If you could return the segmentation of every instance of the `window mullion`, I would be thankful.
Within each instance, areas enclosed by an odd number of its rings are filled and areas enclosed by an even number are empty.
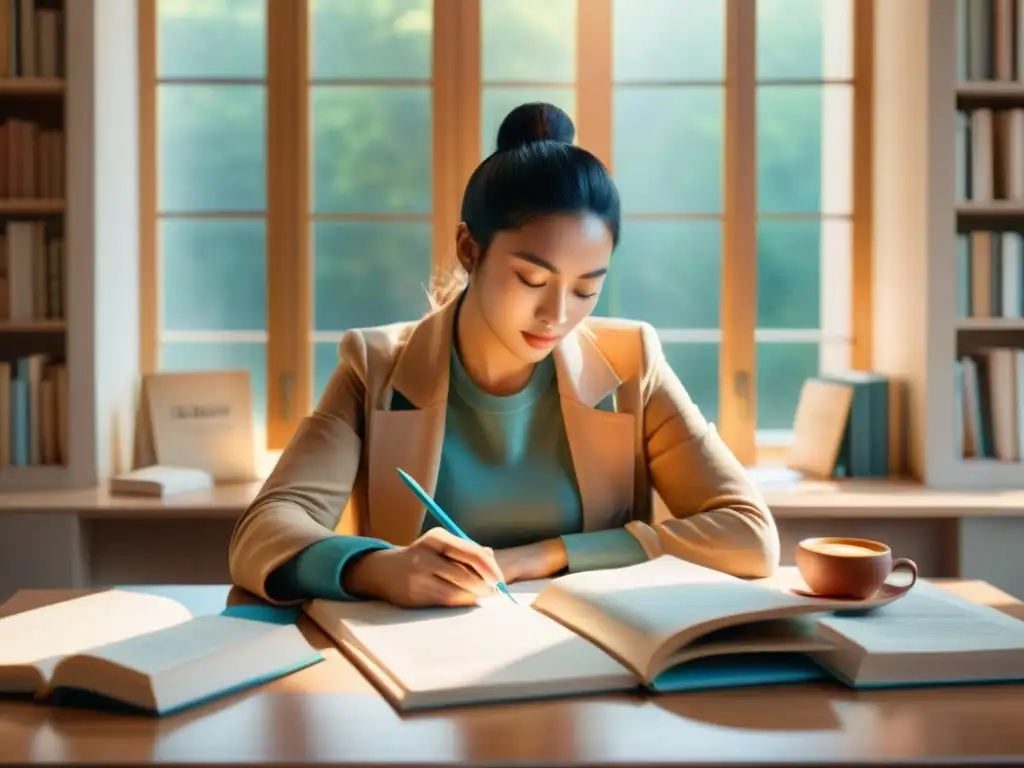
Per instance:
[[[310,198],[309,185],[310,159],[308,73],[308,0],[267,0],[267,82],[266,115],[267,211],[267,421],[268,449],[281,449],[287,444],[303,416],[311,408],[312,378],[312,316],[311,253],[309,231]]]
[[[577,3],[576,60],[577,123],[578,143],[596,156],[611,169],[613,161],[613,125],[612,96],[613,80],[612,23],[613,15],[612,0],[585,0]]]
[[[755,339],[757,294],[756,227],[757,192],[756,151],[756,0],[726,0],[726,46],[724,168],[724,200],[722,269],[719,432],[742,463],[751,465],[756,459],[756,352]]]
[[[466,182],[479,161],[479,149],[481,84],[479,0],[433,0],[432,78],[433,184],[432,269],[442,272],[454,266],[455,229],[460,220],[461,199]]]
[[[872,309],[873,257],[873,90],[874,68],[874,0],[853,0],[853,110],[852,210],[851,319],[852,338],[851,367],[857,370],[870,370],[873,364],[872,351],[873,317]]]
[[[159,366],[159,322],[160,310],[157,190],[158,178],[157,134],[157,0],[139,0],[138,12],[139,144],[139,190],[140,316],[139,331],[140,373],[155,373]]]

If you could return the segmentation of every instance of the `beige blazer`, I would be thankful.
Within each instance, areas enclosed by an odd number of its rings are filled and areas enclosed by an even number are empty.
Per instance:
[[[777,527],[764,501],[743,468],[703,416],[665,360],[655,331],[647,324],[591,317],[558,344],[553,353],[566,430],[581,497],[585,531],[625,526],[651,557],[666,553],[740,576],[760,577],[771,573],[780,560]],[[404,546],[418,537],[426,511],[397,476],[396,467],[403,468],[434,494],[445,425],[451,344],[456,304],[453,300],[420,321],[348,331],[339,345],[340,362],[315,410],[304,419],[257,497],[237,522],[229,548],[230,573],[235,584],[273,602],[265,591],[265,580],[278,567],[307,546],[338,533],[371,536]],[[654,524],[652,491],[657,491],[673,517]],[[615,410],[595,407],[611,398]]]

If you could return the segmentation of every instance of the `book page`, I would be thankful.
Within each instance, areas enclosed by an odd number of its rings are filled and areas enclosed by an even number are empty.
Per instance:
[[[626,663],[644,678],[651,679],[664,669],[673,653],[710,631],[755,620],[791,616],[836,608],[837,603],[804,596],[747,581],[670,556],[662,556],[634,566],[573,574],[556,579],[537,599],[536,607],[578,633],[589,638]]]
[[[419,702],[440,705],[499,699],[510,699],[593,690],[625,689],[639,684],[634,676],[598,648],[557,623],[536,612],[527,605],[533,595],[530,590],[517,590],[517,604],[502,595],[486,598],[474,607],[406,610],[378,602],[351,603],[315,600],[305,609],[318,625],[340,645],[353,647],[367,657],[400,688],[413,705]]]
[[[27,611],[0,619],[0,666],[31,664],[44,666],[48,672],[61,657],[188,621],[192,614],[181,604],[167,597],[125,590],[112,589]]]
[[[904,654],[947,653],[1008,650],[1024,650],[1024,623],[993,608],[973,603],[926,582],[919,581],[902,599],[868,614],[836,614],[822,617],[819,622],[823,636],[839,642],[852,643],[870,654],[898,653]]]
[[[280,624],[250,620],[219,615],[207,615],[179,624],[103,646],[88,653],[91,658],[102,659],[153,678],[179,667],[212,657],[223,651],[243,645],[257,638],[280,630]]]
[[[791,607],[805,605],[809,600],[798,595],[765,587],[670,556],[663,556],[640,564],[623,568],[573,574],[556,580],[550,589],[563,591],[599,609],[607,618],[627,625],[645,636],[666,639],[685,629],[717,625],[723,620],[763,613],[769,614]]]

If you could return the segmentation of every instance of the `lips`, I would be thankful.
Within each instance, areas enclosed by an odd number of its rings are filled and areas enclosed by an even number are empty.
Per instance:
[[[550,336],[534,334],[526,332],[522,332],[525,341],[532,347],[539,349],[543,349],[553,346],[558,340],[558,336]]]

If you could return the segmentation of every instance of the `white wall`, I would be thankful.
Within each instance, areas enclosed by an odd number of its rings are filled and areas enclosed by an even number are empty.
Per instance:
[[[66,214],[67,236],[68,363],[70,380],[70,452],[74,485],[90,486],[130,466],[134,402],[139,370],[139,301],[137,3],[133,0],[72,0],[66,4],[68,74],[66,108],[68,209]]]

